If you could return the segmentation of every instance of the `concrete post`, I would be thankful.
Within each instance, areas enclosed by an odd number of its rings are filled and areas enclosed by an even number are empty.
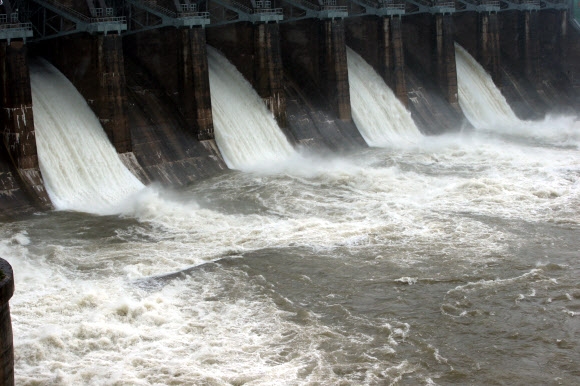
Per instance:
[[[497,13],[492,13],[482,12],[478,14],[477,29],[477,60],[492,77],[496,85],[497,84],[501,84],[500,49],[499,36],[499,25]]]
[[[254,26],[254,86],[259,95],[261,96],[270,110],[273,114],[280,127],[287,127],[286,112],[286,98],[283,89],[283,71],[280,46],[280,40],[279,25],[276,23],[258,24]]]
[[[539,80],[539,48],[538,31],[539,27],[538,20],[538,12],[530,11],[523,11],[518,14],[518,42],[520,53],[521,53],[522,67],[528,79],[535,81]]]
[[[379,57],[380,74],[401,102],[407,107],[408,100],[405,77],[405,71],[402,28],[401,17],[382,17],[379,26],[380,30],[379,35],[380,44],[379,48],[380,52]]]
[[[13,272],[9,263],[0,258],[0,384],[4,386],[14,386],[14,364],[13,341],[13,336],[9,305],[9,301],[13,295],[14,291],[14,285]]]
[[[95,109],[96,114],[100,120],[103,127],[113,145],[119,154],[132,151],[131,136],[127,121],[127,108],[126,83],[124,71],[124,61],[121,36],[113,34],[105,36],[98,36],[95,43],[97,47],[97,63],[96,74],[98,81],[98,94]]]
[[[2,91],[2,111],[1,115],[3,143],[16,170],[29,196],[42,208],[47,208],[51,206],[39,169],[33,116],[32,97],[26,45],[21,41],[14,41],[9,44],[1,43],[0,58]]]
[[[352,119],[350,101],[345,35],[344,20],[322,20],[320,23],[320,30],[319,66],[320,82],[328,100],[340,119],[346,121]]]
[[[189,127],[196,131],[196,138],[200,141],[214,139],[213,117],[212,116],[206,43],[206,38],[205,29],[201,28],[195,28],[193,29],[184,29],[180,30],[180,34],[182,42],[179,52],[179,82],[180,92],[183,97],[180,103],[182,104],[184,115]]]
[[[432,37],[434,41],[432,54],[436,80],[443,93],[446,100],[453,106],[459,108],[458,99],[457,78],[455,58],[454,37],[454,27],[453,20],[451,15],[435,14],[434,19]]]

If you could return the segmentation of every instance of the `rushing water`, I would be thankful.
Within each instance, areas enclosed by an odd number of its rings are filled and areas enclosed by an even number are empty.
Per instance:
[[[379,147],[401,146],[405,144],[415,144],[421,135],[410,114],[384,81],[363,58],[347,46],[347,51],[349,82],[353,120],[368,145]]]
[[[462,47],[456,43],[455,45],[456,63],[458,83],[458,97],[461,108],[470,122],[477,128],[482,128],[494,126],[502,128],[507,128],[519,125],[520,121],[516,116],[499,90],[495,85],[491,77],[475,59]]]
[[[402,385],[579,384],[580,276],[580,128],[577,122],[563,118],[537,123],[532,131],[495,127],[447,136],[418,138],[415,144],[363,150],[343,158],[295,158],[268,171],[229,172],[176,191],[151,188],[142,189],[114,215],[105,216],[69,211],[42,213],[21,221],[0,223],[0,254],[14,266],[17,291],[11,302],[14,329],[17,384],[110,385],[182,384],[187,385]]]
[[[278,126],[273,116],[257,93],[237,69],[218,51],[211,47],[207,47],[212,108],[215,130],[216,142],[227,165],[232,169],[247,170],[258,168],[264,165],[283,161],[295,155],[294,150]]]
[[[116,212],[115,204],[129,197],[136,192],[143,188],[142,184],[125,168],[93,112],[73,85],[55,68],[46,61],[38,61],[31,66],[31,82],[34,110],[35,129],[38,140],[38,154],[41,171],[51,200],[57,209],[79,210],[93,213]]]

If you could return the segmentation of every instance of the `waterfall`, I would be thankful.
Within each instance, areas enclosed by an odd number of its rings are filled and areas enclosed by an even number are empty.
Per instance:
[[[282,161],[288,159],[295,151],[279,128],[273,116],[260,97],[234,66],[220,53],[211,47],[207,47],[212,108],[216,141],[227,166],[233,169],[246,170],[262,166],[269,163]]]
[[[492,78],[474,58],[463,48],[459,45],[455,44],[457,72],[459,96],[459,103],[465,115],[474,127],[479,128],[486,128],[494,126],[513,126],[521,123],[509,106],[507,102],[493,82]]]
[[[410,114],[384,81],[364,59],[351,49],[347,47],[348,72],[353,120],[369,146],[382,147],[408,143],[415,143],[421,135]]]
[[[48,193],[55,208],[61,210],[73,210],[100,214],[115,213],[114,207],[143,187],[141,183],[122,163],[95,115],[75,87],[54,67],[45,60],[31,64],[30,71],[39,164]]]

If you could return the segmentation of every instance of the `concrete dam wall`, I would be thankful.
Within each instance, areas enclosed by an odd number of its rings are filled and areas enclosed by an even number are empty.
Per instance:
[[[567,2],[501,1],[380,1],[369,0],[333,1],[216,1],[159,0],[152,2],[133,0],[6,0],[0,7],[0,47],[3,143],[0,147],[0,218],[4,220],[52,207],[39,166],[28,62],[40,56],[48,60],[72,82],[94,112],[121,160],[142,182],[175,186],[184,185],[228,169],[215,139],[215,118],[212,108],[207,46],[217,49],[235,66],[268,108],[289,143],[318,152],[342,152],[367,146],[353,120],[347,61],[347,46],[369,63],[411,113],[416,124],[424,134],[439,134],[469,126],[459,105],[455,43],[462,45],[486,70],[521,119],[537,119],[551,112],[575,114],[580,104],[580,35],[570,22],[570,6]],[[251,140],[252,128],[242,134]]]

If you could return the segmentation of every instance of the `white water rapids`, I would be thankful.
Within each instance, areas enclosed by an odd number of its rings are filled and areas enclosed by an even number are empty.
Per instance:
[[[460,105],[465,115],[474,127],[479,128],[485,128],[494,126],[507,127],[520,125],[521,121],[516,116],[499,90],[488,73],[484,69],[464,48],[455,43],[456,63],[459,95],[458,96]]]
[[[55,67],[43,60],[31,65],[31,82],[39,162],[44,181],[51,200],[55,208],[62,210],[73,210],[101,214],[119,212],[117,206],[144,187],[138,179],[123,165],[96,116],[76,89]]]
[[[262,167],[265,165],[284,161],[296,153],[278,126],[273,116],[257,93],[239,71],[217,50],[207,46],[212,108],[216,141],[227,166],[233,169],[248,170]]]
[[[504,137],[502,129],[417,138],[416,144],[398,149],[365,149],[343,158],[303,157],[280,172],[227,172],[173,192],[162,189],[142,189],[124,208],[122,216],[100,216],[58,211],[0,224],[0,255],[13,265],[17,290],[10,303],[14,330],[16,385],[326,385],[577,384],[579,295],[580,153],[574,145],[580,128],[563,118],[558,126],[551,121],[537,122],[537,132],[515,131]],[[47,99],[47,107],[52,112],[60,101]]]
[[[361,56],[347,46],[348,73],[353,120],[368,145],[376,147],[401,146],[416,143],[422,136],[409,113],[380,76],[376,72]]]

